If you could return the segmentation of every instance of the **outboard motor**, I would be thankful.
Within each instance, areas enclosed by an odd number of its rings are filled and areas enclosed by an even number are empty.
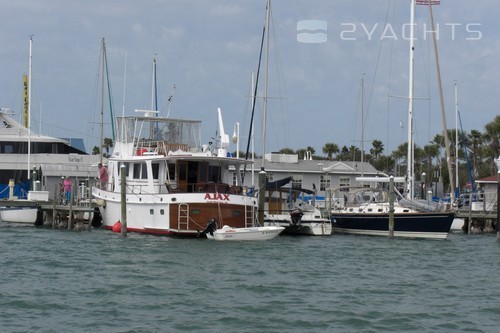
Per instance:
[[[207,224],[206,228],[205,229],[200,235],[204,236],[208,233],[211,235],[213,235],[213,232],[216,231],[218,227],[217,222],[214,218],[211,218]]]
[[[290,211],[291,220],[291,224],[296,226],[300,226],[301,219],[304,214],[300,208],[294,208],[294,209]]]

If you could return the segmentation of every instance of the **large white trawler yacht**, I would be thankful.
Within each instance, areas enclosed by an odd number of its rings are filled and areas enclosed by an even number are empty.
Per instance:
[[[118,136],[114,145],[113,153],[108,162],[108,183],[101,188],[94,187],[92,192],[97,201],[101,203],[100,211],[104,228],[111,229],[121,218],[121,194],[120,171],[122,166],[126,173],[126,208],[127,230],[149,234],[187,236],[195,237],[201,235],[210,221],[215,220],[218,226],[229,225],[234,228],[248,228],[256,225],[257,199],[244,193],[240,177],[243,166],[252,162],[230,156],[225,148],[229,145],[229,138],[223,131],[221,115],[219,111],[220,142],[217,148],[200,144],[200,129],[201,121],[155,117],[152,112],[147,112],[142,115],[117,117]],[[235,172],[229,173],[230,166]]]

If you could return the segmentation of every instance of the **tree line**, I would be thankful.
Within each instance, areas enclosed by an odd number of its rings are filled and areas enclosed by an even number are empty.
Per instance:
[[[474,130],[463,132],[459,130],[458,137],[458,166],[459,184],[463,187],[471,178],[475,180],[487,177],[497,173],[495,160],[500,156],[499,140],[500,134],[500,116],[496,115],[494,120],[485,125],[484,131]],[[423,147],[415,146],[415,174],[427,173],[427,182],[437,181],[439,176],[443,179],[445,189],[449,188],[449,175],[446,160],[445,138],[443,134],[436,134],[432,140]],[[364,152],[364,161],[369,162],[378,170],[390,175],[399,176],[405,176],[407,168],[406,164],[408,148],[407,142],[400,144],[394,151],[384,155],[384,143],[380,140],[372,140],[370,150]],[[339,147],[336,143],[325,143],[321,150],[324,155],[317,155],[315,150],[312,146],[294,151],[288,147],[279,151],[280,153],[297,154],[301,160],[309,150],[313,158],[334,161],[361,161],[361,149],[355,145]],[[449,129],[448,134],[453,170],[457,167],[455,162],[456,146],[456,129]]]

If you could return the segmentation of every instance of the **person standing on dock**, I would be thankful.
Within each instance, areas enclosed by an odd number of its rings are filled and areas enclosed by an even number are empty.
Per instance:
[[[102,189],[106,189],[106,187],[108,180],[108,172],[106,167],[101,163],[98,164],[99,174],[100,188]]]
[[[66,203],[69,204],[71,199],[71,195],[72,183],[69,177],[70,176],[66,176],[66,177],[63,182],[64,191],[66,195]]]

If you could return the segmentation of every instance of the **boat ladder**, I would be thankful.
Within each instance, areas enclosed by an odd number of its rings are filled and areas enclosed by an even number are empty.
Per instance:
[[[254,226],[255,217],[255,213],[253,205],[245,205],[245,227],[249,228]]]
[[[178,230],[188,230],[189,228],[189,205],[186,203],[182,203],[178,205]]]

